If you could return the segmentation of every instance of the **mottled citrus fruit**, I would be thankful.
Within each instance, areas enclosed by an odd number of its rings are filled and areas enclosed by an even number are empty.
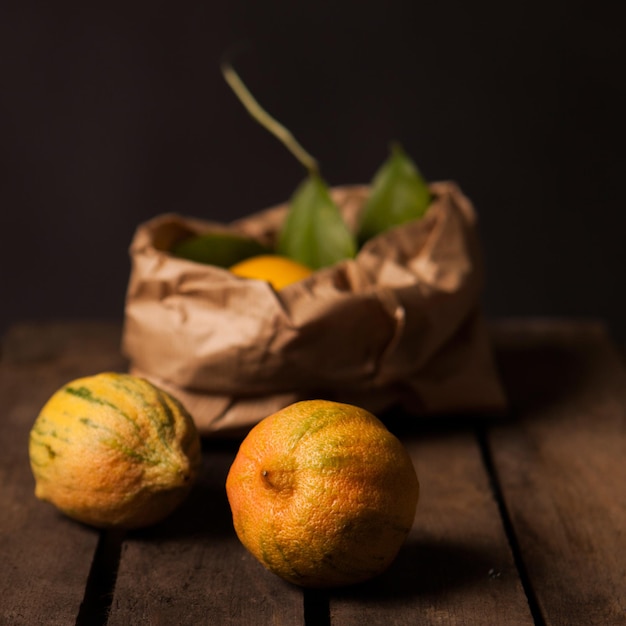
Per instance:
[[[418,480],[410,457],[401,442],[372,414],[356,406],[320,400],[295,403],[261,421],[249,433],[242,443],[227,477],[226,487],[236,533],[243,544],[266,568],[290,582],[307,587],[326,587],[352,584],[369,579],[385,570],[395,558],[413,523],[419,492]]]
[[[93,526],[135,528],[153,524],[171,513],[186,497],[196,477],[200,463],[200,439],[192,418],[181,404],[169,394],[143,379],[125,374],[104,373],[72,381],[54,393],[42,409],[31,430],[29,445],[30,462],[36,483],[35,493],[38,498],[50,502],[70,517]]]
[[[260,255],[251,257],[230,267],[230,271],[241,277],[250,278],[268,281],[277,291],[294,282],[304,279],[312,273],[311,269],[291,259],[277,255]]]

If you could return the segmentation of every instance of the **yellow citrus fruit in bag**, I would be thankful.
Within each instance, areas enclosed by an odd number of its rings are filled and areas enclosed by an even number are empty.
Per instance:
[[[236,533],[243,544],[266,568],[290,582],[307,587],[326,587],[353,584],[369,579],[385,570],[395,558],[413,524],[419,492],[418,480],[411,459],[403,445],[374,415],[356,406],[321,400],[295,403],[261,421],[249,433],[242,443],[228,474],[226,487]]]
[[[305,278],[312,273],[311,269],[291,259],[277,255],[271,255],[260,255],[248,258],[230,267],[230,271],[241,277],[250,278],[267,281],[277,290],[281,289],[292,283],[296,282]]]
[[[98,527],[136,528],[156,523],[172,512],[186,497],[198,473],[201,458],[199,434],[190,415],[176,399],[144,379],[125,374],[103,373],[71,381],[54,393],[42,409],[31,430],[29,448],[31,466],[36,482],[35,493],[38,498],[50,502],[71,518]]]

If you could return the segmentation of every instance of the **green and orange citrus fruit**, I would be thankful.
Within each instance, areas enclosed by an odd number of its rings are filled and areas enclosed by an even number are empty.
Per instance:
[[[269,570],[290,582],[307,587],[331,587],[362,582],[383,572],[394,560],[413,524],[419,492],[418,480],[411,458],[403,445],[374,415],[356,406],[321,400],[312,400],[295,403],[264,419],[254,427],[243,441],[228,474],[226,488],[236,532],[243,545]]]
[[[144,379],[125,374],[109,372],[74,380],[55,392],[43,407],[31,430],[29,444],[30,461],[36,484],[35,493],[38,498],[50,502],[69,517],[97,527],[137,528],[156,523],[172,512],[186,497],[198,473],[201,459],[200,439],[191,416],[175,398]]]

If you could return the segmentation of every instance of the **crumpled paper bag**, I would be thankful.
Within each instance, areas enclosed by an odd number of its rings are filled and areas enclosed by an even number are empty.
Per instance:
[[[300,399],[320,398],[356,404],[378,414],[396,406],[415,416],[456,413],[501,412],[507,403],[496,370],[479,302],[484,276],[473,205],[453,182],[431,184],[434,200],[424,217],[370,239],[354,258],[317,271],[308,278],[276,292],[267,282],[238,278],[225,269],[177,258],[167,252],[174,243],[187,235],[223,229],[250,235],[271,246],[288,209],[284,204],[226,225],[168,214],[139,225],[130,248],[132,267],[127,293],[122,347],[134,374],[144,376],[177,396],[191,412],[202,434],[234,436],[245,432],[260,419]],[[358,215],[370,190],[365,186],[346,186],[330,190],[348,225],[355,230]]]

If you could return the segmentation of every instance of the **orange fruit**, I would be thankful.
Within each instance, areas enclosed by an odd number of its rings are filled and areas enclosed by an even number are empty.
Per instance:
[[[322,400],[312,400],[295,403],[262,420],[249,433],[242,443],[228,474],[226,488],[235,530],[241,542],[266,568],[288,581],[306,587],[326,587],[347,585],[368,580],[385,570],[395,558],[413,524],[419,492],[419,484],[412,461],[403,445],[374,415],[356,406]]]
[[[311,274],[312,270],[304,265],[291,259],[277,255],[266,254],[251,257],[240,262],[230,267],[230,271],[241,277],[250,278],[268,281],[277,291],[292,283],[305,278]]]

